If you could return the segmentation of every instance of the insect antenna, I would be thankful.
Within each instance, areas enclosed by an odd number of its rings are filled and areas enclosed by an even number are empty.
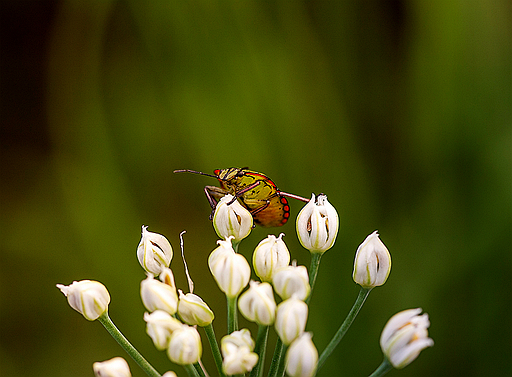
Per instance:
[[[187,172],[190,173],[203,175],[215,178],[219,179],[218,178],[216,175],[208,174],[203,172],[187,169],[180,169],[172,171],[175,173]]]
[[[297,195],[287,193],[280,191],[279,190],[279,195],[282,196],[292,198],[306,203],[310,201],[311,200]]]

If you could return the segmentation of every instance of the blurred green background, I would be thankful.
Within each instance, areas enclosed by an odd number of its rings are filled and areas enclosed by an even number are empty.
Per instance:
[[[355,300],[359,289],[350,278],[355,250],[368,234],[378,229],[394,260],[389,282],[373,291],[350,331],[318,375],[367,376],[382,362],[378,336],[389,317],[402,309],[421,307],[431,316],[430,335],[436,343],[403,371],[390,371],[389,376],[461,376],[512,375],[511,275],[512,187],[512,6],[510,1],[288,1],[9,1],[1,2],[1,53],[0,376],[92,376],[92,363],[125,354],[97,322],[87,322],[70,308],[54,284],[89,278],[103,282],[111,293],[110,317],[161,373],[172,368],[184,377],[184,369],[171,365],[164,353],[156,351],[146,333],[138,287],[144,276],[135,255],[142,224],[168,237],[178,255],[180,232],[185,229],[185,252],[196,290],[216,312],[215,329],[219,337],[225,333],[225,302],[208,271],[206,259],[218,240],[208,219],[209,209],[202,186],[216,183],[211,178],[172,173],[174,169],[189,168],[212,173],[213,169],[246,166],[269,175],[282,190],[307,197],[312,193],[325,192],[340,214],[340,230],[336,246],[324,255],[307,325],[319,350],[323,349]],[[293,258],[309,267],[309,256],[297,242],[293,221],[279,229],[256,228],[240,249],[249,259],[254,246],[269,233],[283,233]],[[176,255],[171,265],[179,287],[186,290],[182,259]],[[213,374],[211,355],[205,341],[204,362]],[[130,359],[133,377],[144,375]],[[291,201],[293,218],[303,204]]]

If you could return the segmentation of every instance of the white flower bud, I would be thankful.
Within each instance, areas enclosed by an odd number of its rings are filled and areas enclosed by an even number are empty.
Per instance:
[[[285,345],[289,345],[304,332],[307,320],[308,312],[308,307],[306,303],[298,298],[293,297],[281,302],[278,306],[276,310],[275,329],[281,340]]]
[[[256,353],[252,352],[255,344],[253,339],[251,337],[249,330],[243,329],[224,336],[221,340],[221,349],[223,357],[223,370],[226,375],[230,375],[243,374],[252,370],[258,361],[258,356]]]
[[[263,325],[267,326],[273,324],[275,317],[276,304],[274,298],[272,287],[270,284],[265,282],[261,283],[254,281],[250,281],[250,288],[240,296],[238,304],[241,314],[250,321],[255,322],[259,325]]]
[[[380,342],[381,348],[384,354],[395,368],[399,369],[403,368],[415,360],[421,351],[426,348],[434,345],[433,340],[428,337],[428,328],[430,324],[427,313],[420,315],[422,308],[413,309],[405,310],[394,315],[386,324],[381,335]]]
[[[290,254],[286,245],[282,239],[283,233],[281,233],[277,239],[274,235],[269,235],[266,239],[262,240],[255,249],[253,255],[253,267],[256,274],[262,281],[271,282],[274,273],[280,268],[286,266],[290,263]]]
[[[179,289],[179,294],[178,313],[183,322],[191,326],[198,325],[202,327],[209,325],[214,320],[214,314],[205,302],[198,296],[192,293],[182,294],[184,293]]]
[[[243,255],[235,253],[231,245],[231,236],[226,241],[220,240],[218,242],[219,246],[211,253],[208,260],[209,268],[219,287],[227,296],[232,298],[238,296],[248,283],[250,278],[251,270],[247,261]]]
[[[365,288],[371,288],[383,285],[386,281],[389,275],[391,268],[391,257],[389,252],[380,239],[376,230],[366,238],[362,244],[358,247],[355,258],[353,274],[353,280],[358,284]]]
[[[88,280],[84,280],[80,281],[74,281],[71,285],[67,286],[60,284],[56,285],[67,298],[69,305],[74,309],[83,315],[86,319],[91,321],[95,320],[108,310],[108,306],[110,302],[110,296],[105,286],[99,282]]]
[[[303,333],[300,337],[295,340],[290,346],[286,354],[285,362],[287,375],[293,377],[311,377],[315,375],[318,358],[318,352],[311,339],[311,333]]]
[[[144,316],[144,320],[147,324],[146,329],[147,334],[151,337],[155,346],[158,350],[163,350],[168,347],[171,335],[175,331],[181,329],[183,324],[168,313],[162,310],[157,310],[150,314],[145,312]]]
[[[240,330],[232,332],[232,333],[223,337],[221,341],[221,350],[224,356],[225,355],[237,348],[244,346],[248,347],[251,351],[255,348],[255,343],[251,336],[250,331],[244,328]]]
[[[304,301],[310,295],[310,287],[307,267],[303,266],[290,265],[279,269],[274,275],[272,283],[276,292],[284,301],[292,296]]]
[[[186,325],[182,325],[181,329],[176,330],[172,333],[169,345],[167,349],[167,355],[171,361],[179,365],[186,365],[198,362],[202,354],[202,346],[200,336],[196,328]]]
[[[315,195],[312,193],[312,199],[302,209],[298,214],[296,226],[299,240],[303,247],[313,253],[323,253],[332,247],[335,241],[337,235],[339,223],[338,215],[336,210],[327,200],[327,196],[323,194],[318,195],[315,203]]]
[[[102,362],[95,362],[93,365],[93,370],[96,377],[131,377],[129,366],[125,359],[118,357]]]
[[[161,376],[164,377],[177,377],[177,374],[173,371],[169,371],[165,373]]]
[[[228,194],[220,199],[216,206],[213,219],[213,225],[218,236],[223,239],[233,236],[235,242],[239,242],[250,234],[253,226],[253,218],[250,212],[240,204],[233,195]]]
[[[173,287],[153,278],[153,277],[150,273],[147,278],[141,282],[141,288],[140,292],[143,303],[147,310],[151,312],[158,310],[163,310],[172,315],[176,313],[178,305],[178,298],[175,287]]]
[[[147,226],[142,226],[142,237],[137,249],[137,255],[139,262],[146,272],[151,273],[156,276],[159,275],[164,267],[169,267],[171,261],[173,256],[173,250],[168,240],[162,235],[147,231]]]

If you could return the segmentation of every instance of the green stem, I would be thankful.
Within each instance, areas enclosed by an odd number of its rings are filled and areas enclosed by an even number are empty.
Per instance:
[[[382,376],[392,369],[392,366],[388,359],[385,356],[384,359],[380,365],[369,377],[378,377]]]
[[[142,356],[113,323],[108,314],[108,312],[104,312],[98,319],[105,328],[109,333],[119,344],[133,359],[142,369],[148,376],[155,377],[161,377],[157,370]]]
[[[249,377],[258,377],[262,376],[265,357],[269,327],[270,326],[260,325],[259,324],[257,337],[254,351],[259,357],[258,362],[251,372]]]
[[[206,376],[202,367],[200,363],[198,362],[196,363],[193,364],[193,365],[197,373],[200,377],[206,377]]]
[[[233,297],[230,297],[226,296],[227,298],[227,311],[228,319],[227,317],[228,334],[232,334],[231,333],[238,330],[238,326],[237,305],[237,296]]]
[[[364,288],[362,287],[359,292],[358,296],[353,306],[342,324],[330,342],[320,356],[318,362],[317,366],[317,370],[319,370],[326,360],[331,354],[339,343],[355,319],[358,313],[362,307],[372,288]]]
[[[283,350],[285,347],[283,343],[279,337],[278,338],[275,347],[275,349],[272,360],[269,372],[268,377],[277,377],[278,373],[279,367],[281,363],[283,352]]]
[[[309,282],[311,290],[309,295],[305,302],[306,302],[307,305],[311,299],[312,294],[313,290],[316,280],[318,272],[320,261],[323,254],[321,253],[311,253],[311,262],[309,272]]]
[[[218,370],[219,376],[224,377],[226,376],[223,372],[222,367],[222,358],[220,350],[215,335],[212,323],[210,323],[210,324],[204,327],[212,352],[216,366]]]
[[[187,364],[187,365],[183,365],[183,367],[186,371],[189,377],[200,377],[200,375],[197,370],[194,364]]]

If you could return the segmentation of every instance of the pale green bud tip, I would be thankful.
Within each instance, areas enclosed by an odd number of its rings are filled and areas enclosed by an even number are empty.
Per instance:
[[[328,201],[326,195],[322,194],[318,195],[315,201],[315,196],[313,193],[311,200],[302,208],[297,217],[296,227],[299,240],[303,247],[313,253],[323,253],[332,247],[335,241],[338,232],[339,222],[338,214],[336,210]]]
[[[171,361],[179,365],[188,365],[198,362],[202,354],[202,346],[200,336],[197,330],[193,327],[187,325],[183,325],[180,329],[176,330],[172,333],[167,351],[167,355]]]
[[[151,273],[156,276],[160,274],[164,268],[169,267],[171,261],[173,256],[173,250],[168,240],[162,235],[147,231],[147,226],[142,226],[142,237],[137,249],[137,255],[139,262],[146,272]]]
[[[167,284],[158,280],[154,279],[152,274],[148,274],[147,278],[141,282],[140,294],[144,305],[148,311],[152,312],[156,310],[163,310],[172,315],[176,313],[178,306],[178,296],[175,287]],[[169,277],[169,273],[167,270],[166,275],[169,278],[166,280],[171,281],[174,285],[174,279]]]
[[[238,304],[241,314],[247,319],[258,324],[267,326],[273,324],[275,316],[276,303],[275,302],[272,287],[270,284],[265,282],[259,283],[255,281],[250,281],[250,288],[240,296]]]
[[[292,343],[289,348],[286,355],[285,362],[287,375],[293,377],[311,377],[315,375],[318,359],[318,352],[311,339],[312,337],[312,333],[304,333]]]
[[[65,286],[61,284],[56,285],[67,298],[69,305],[74,309],[83,315],[86,319],[91,321],[95,320],[108,310],[108,306],[110,302],[110,296],[105,286],[99,282],[88,280],[84,280],[80,281],[74,281],[70,286]]]
[[[118,357],[102,362],[95,362],[93,365],[93,370],[96,377],[131,377],[129,366],[125,359]]]
[[[308,307],[305,302],[294,297],[292,297],[278,304],[276,311],[275,329],[281,340],[285,345],[289,345],[304,332],[308,315]]]
[[[239,203],[234,196],[228,194],[220,199],[215,209],[213,220],[213,225],[216,232],[220,238],[227,238],[232,235],[236,243],[239,242],[250,234],[253,224],[253,218],[250,212]]]
[[[221,350],[223,357],[223,370],[226,375],[230,375],[243,374],[252,370],[258,361],[258,355],[251,351],[253,351],[255,345],[254,341],[251,337],[249,330],[243,329],[224,336],[221,340]]]
[[[381,335],[380,342],[381,348],[384,354],[395,368],[400,369],[406,366],[416,359],[421,351],[426,348],[434,345],[433,340],[428,337],[428,328],[430,325],[428,314],[420,315],[422,308],[405,310],[394,315],[386,324]]]
[[[179,290],[179,294],[178,313],[183,322],[191,326],[197,325],[203,327],[211,324],[214,318],[214,313],[204,301],[198,296],[192,293],[183,294],[182,290]]]
[[[354,263],[353,280],[358,284],[365,288],[371,288],[383,285],[386,281],[389,275],[391,268],[391,257],[389,251],[379,238],[377,231],[372,232],[358,248],[356,254]]]
[[[253,265],[256,275],[263,281],[271,282],[274,274],[279,268],[286,266],[290,263],[290,254],[286,245],[282,238],[285,233],[281,233],[278,238],[273,235],[270,235],[265,239],[261,241],[255,249],[253,255]]]

